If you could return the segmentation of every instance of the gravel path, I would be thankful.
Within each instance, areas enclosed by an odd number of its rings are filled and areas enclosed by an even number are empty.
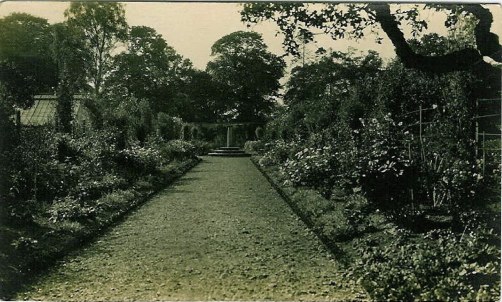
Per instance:
[[[42,300],[135,300],[324,300],[328,301],[364,298],[357,286],[342,277],[335,262],[324,247],[297,217],[247,158],[216,158],[206,157],[200,164],[171,186],[159,194],[93,244],[67,257],[27,290],[18,294],[17,299]]]

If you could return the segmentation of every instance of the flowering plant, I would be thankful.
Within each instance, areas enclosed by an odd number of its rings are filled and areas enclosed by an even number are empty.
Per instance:
[[[402,143],[404,139],[404,133],[401,129],[402,123],[396,123],[389,114],[380,119],[373,118],[366,120],[361,120],[362,127],[358,149],[359,150],[357,167],[360,183],[363,190],[372,201],[383,202],[395,201],[404,194],[406,178],[409,174],[410,162],[406,155],[405,149]]]

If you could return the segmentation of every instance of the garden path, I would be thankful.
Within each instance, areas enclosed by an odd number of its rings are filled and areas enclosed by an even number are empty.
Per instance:
[[[351,300],[362,297],[359,288],[342,276],[333,258],[318,240],[297,217],[247,158],[216,158],[206,157],[200,164],[171,186],[159,193],[120,224],[114,227],[97,241],[67,257],[28,289],[18,294],[17,299],[44,300],[221,300]]]

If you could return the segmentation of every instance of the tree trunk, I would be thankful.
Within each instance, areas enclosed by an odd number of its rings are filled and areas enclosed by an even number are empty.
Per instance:
[[[499,42],[498,36],[490,32],[490,28],[493,21],[492,15],[489,11],[478,4],[464,5],[463,9],[477,17],[479,21],[475,29],[477,49],[471,48],[467,48],[449,53],[444,55],[434,56],[426,56],[415,53],[406,40],[395,17],[391,14],[389,4],[377,3],[373,3],[368,6],[375,14],[375,18],[391,41],[395,48],[396,53],[406,67],[434,73],[444,73],[456,71],[472,71],[486,79],[495,91],[500,89],[500,78],[501,70],[484,61],[482,57],[487,56],[498,62],[501,62],[501,46]]]

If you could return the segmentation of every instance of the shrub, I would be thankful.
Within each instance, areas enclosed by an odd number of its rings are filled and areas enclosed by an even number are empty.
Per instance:
[[[299,186],[297,185],[305,186],[317,189],[326,197],[329,197],[332,188],[334,184],[335,175],[333,173],[333,160],[332,148],[328,145],[323,147],[306,147],[297,152],[282,165],[282,171],[294,185]]]
[[[482,179],[481,162],[479,161],[473,162],[456,158],[452,158],[447,152],[441,154],[435,153],[430,156],[421,166],[421,180],[420,185],[424,195],[424,199],[430,201],[430,204],[434,207],[448,206],[450,208],[454,205],[458,205],[462,202],[473,198],[477,192]]]
[[[490,140],[485,143],[485,158],[485,175],[484,180],[495,186],[500,190],[501,174],[500,152],[501,148],[501,140]]]
[[[85,200],[96,199],[100,197],[104,194],[120,188],[124,188],[127,184],[125,179],[116,175],[108,173],[101,177],[87,178],[79,180],[78,184],[71,190],[70,195],[78,200]]]
[[[28,237],[19,237],[10,244],[19,252],[25,253],[30,252],[37,249],[39,244],[38,240]]]
[[[320,216],[317,222],[319,226],[321,234],[322,234],[334,242],[351,240],[356,234],[356,228],[353,226],[341,210],[336,210],[324,213]]]
[[[267,124],[264,131],[263,138],[265,141],[284,140],[289,140],[293,138],[296,131],[296,126],[295,121],[289,113],[286,108],[278,108],[276,112],[273,115],[271,119]]]
[[[244,149],[247,153],[254,154],[261,154],[263,151],[264,147],[264,143],[261,141],[246,141],[244,145]]]
[[[13,223],[20,223],[27,224],[33,222],[36,213],[42,208],[42,204],[36,200],[30,199],[28,200],[21,200],[13,202],[7,205],[5,213],[1,213],[8,216],[1,217]]]
[[[363,127],[360,136],[357,171],[362,189],[369,199],[383,205],[390,205],[394,206],[406,196],[408,180],[406,178],[410,176],[410,162],[406,155],[406,151],[401,142],[404,138],[404,134],[400,129],[401,125],[394,122],[389,114],[380,119],[361,120]]]
[[[196,147],[191,143],[186,141],[180,140],[172,140],[163,144],[159,148],[160,154],[164,161],[180,160],[193,159],[196,155]]]
[[[208,142],[200,140],[192,140],[191,143],[194,146],[196,155],[205,155],[210,152],[213,148],[213,145]]]
[[[136,196],[134,193],[134,190],[116,190],[116,191],[106,194],[95,202],[96,205],[96,209],[99,209],[99,212],[104,211],[109,211],[118,212],[119,209],[126,210],[127,206],[124,205],[130,204]]]
[[[292,197],[294,201],[297,205],[303,214],[309,217],[314,221],[323,214],[332,211],[334,208],[334,203],[324,198],[318,194],[315,190],[299,188],[295,190],[295,192]]]
[[[9,194],[11,199],[27,199],[31,198],[40,199],[51,199],[55,196],[62,196],[67,188],[61,180],[65,179],[67,169],[62,164],[57,157],[57,135],[48,127],[41,127],[39,128],[23,128],[18,146],[11,152],[10,160],[13,164],[9,179]]]
[[[299,209],[301,213],[307,217],[312,222],[315,229],[329,240],[334,242],[345,241],[352,239],[357,235],[368,230],[369,224],[365,219],[369,211],[369,204],[363,196],[355,194],[341,198],[336,201],[327,199],[322,196],[315,190],[298,188],[291,197],[293,201]]]
[[[353,138],[350,132],[346,132],[344,127],[336,128],[327,129],[318,133],[311,134],[307,140],[303,141],[298,141],[295,143],[297,152],[292,154],[282,166],[282,171],[294,185],[298,185],[305,186],[317,189],[324,197],[329,198],[332,191],[336,188],[346,189],[351,192],[352,187],[357,184],[354,170],[356,169],[357,152]]]
[[[72,221],[81,221],[94,218],[96,214],[96,210],[95,206],[83,205],[76,200],[68,197],[61,200],[55,201],[47,211],[47,213],[49,216],[49,220],[54,223],[67,220]]]
[[[159,151],[153,148],[149,147],[131,146],[130,148],[126,149],[120,151],[120,157],[119,162],[123,165],[137,173],[142,174],[146,174],[155,172],[158,167],[160,166],[162,158],[161,157]]]
[[[180,138],[182,133],[182,129],[184,126],[180,118],[172,117],[165,113],[161,112],[157,116],[157,134],[165,140],[171,140]]]
[[[447,231],[431,231],[422,238],[415,241],[408,239],[397,240],[383,248],[367,247],[362,251],[361,257],[357,264],[357,269],[361,275],[361,283],[373,299],[378,300],[407,301],[416,300],[435,301],[482,300],[487,301],[499,299],[500,281],[499,249],[486,243],[492,235],[488,232],[473,232],[459,236]],[[497,285],[491,288],[483,284],[493,284]]]
[[[276,140],[265,144],[265,149],[268,150],[264,155],[259,161],[259,165],[266,166],[278,165],[284,163],[290,156],[290,155],[294,150],[295,144],[292,142],[288,142],[288,143],[283,140]]]

